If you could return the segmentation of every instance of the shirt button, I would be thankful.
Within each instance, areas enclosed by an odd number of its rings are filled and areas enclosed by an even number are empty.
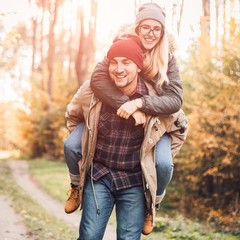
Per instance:
[[[153,142],[153,141],[150,137],[149,142],[151,145]]]

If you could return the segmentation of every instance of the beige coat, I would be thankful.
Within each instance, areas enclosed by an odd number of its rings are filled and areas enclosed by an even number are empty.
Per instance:
[[[164,133],[168,132],[170,137],[173,157],[174,157],[181,147],[186,138],[188,129],[187,126],[187,121],[182,109],[180,111],[169,116],[165,116],[157,117],[147,116],[147,123],[145,127],[145,134],[140,153],[140,159],[143,177],[146,201],[148,209],[153,209],[155,205],[156,192],[157,188],[157,183],[155,165],[155,146]],[[82,137],[82,165],[80,171],[80,198],[82,202],[82,195],[86,176],[89,170],[94,157],[97,138],[98,121],[102,104],[94,95],[90,87],[90,82],[86,81],[75,95],[67,108],[66,116],[67,120],[67,126],[70,132],[83,120],[86,124]],[[149,95],[157,95],[151,84],[145,83],[148,89]],[[181,134],[179,128],[174,123],[177,119],[180,124],[185,125],[185,131]]]

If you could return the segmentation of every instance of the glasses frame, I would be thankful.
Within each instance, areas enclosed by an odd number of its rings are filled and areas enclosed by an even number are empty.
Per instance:
[[[145,36],[150,34],[152,31],[153,35],[154,36],[158,38],[161,38],[162,35],[164,30],[163,27],[157,27],[157,26],[153,28],[150,27],[152,26],[145,24],[141,25],[139,25],[139,32],[141,32],[141,34]],[[143,29],[141,28],[145,26],[145,27],[149,27],[149,31],[148,32],[144,34],[141,29]],[[154,33],[154,30],[156,30],[156,28],[161,28],[160,35],[159,36]]]

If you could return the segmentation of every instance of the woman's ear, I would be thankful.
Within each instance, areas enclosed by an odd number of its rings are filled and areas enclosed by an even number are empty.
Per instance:
[[[135,32],[138,36],[139,34],[139,26],[138,24],[135,28]]]

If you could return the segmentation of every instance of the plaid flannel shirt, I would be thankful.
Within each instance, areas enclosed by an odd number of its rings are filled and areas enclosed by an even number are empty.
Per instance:
[[[98,126],[98,135],[96,149],[93,164],[93,180],[97,181],[102,177],[109,173],[112,175],[113,181],[117,190],[119,190],[142,185],[142,174],[140,164],[140,150],[144,135],[144,130],[143,125],[135,126],[135,121],[132,116],[127,120],[116,115],[116,110],[109,106],[103,103],[102,106]],[[137,87],[134,93],[130,97],[131,100],[135,99],[147,94],[147,88],[143,82],[139,77]]]

